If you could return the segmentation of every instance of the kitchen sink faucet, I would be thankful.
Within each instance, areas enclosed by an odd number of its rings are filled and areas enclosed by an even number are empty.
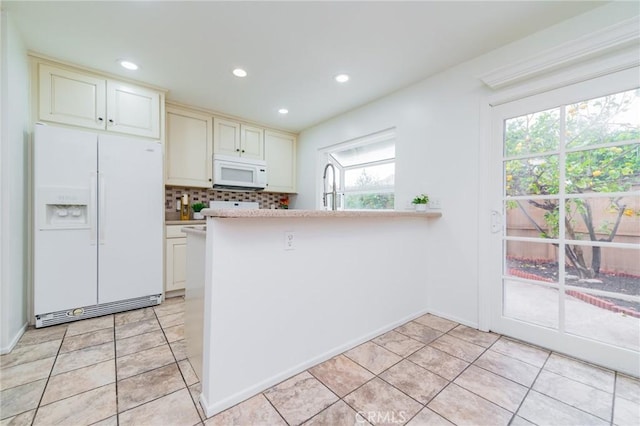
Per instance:
[[[331,194],[332,197],[331,202],[331,210],[337,210],[337,198],[336,183],[335,168],[332,163],[327,163],[324,169],[323,176],[323,203],[324,207],[327,207],[327,195]],[[326,185],[327,169],[331,166],[333,179],[332,186],[332,191],[327,193],[327,183]]]

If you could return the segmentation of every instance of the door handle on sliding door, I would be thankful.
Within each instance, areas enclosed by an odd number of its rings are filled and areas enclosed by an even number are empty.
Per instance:
[[[502,214],[496,210],[492,210],[491,213],[491,232],[493,233],[497,233],[501,231],[502,229]]]

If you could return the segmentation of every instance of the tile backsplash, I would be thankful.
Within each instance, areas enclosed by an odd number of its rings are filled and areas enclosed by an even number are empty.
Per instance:
[[[268,209],[272,205],[278,207],[281,199],[289,199],[290,194],[282,193],[253,192],[247,191],[242,192],[222,191],[203,188],[195,188],[171,186],[165,186],[165,209],[167,214],[176,212],[176,204],[184,193],[189,194],[189,203],[192,204],[198,202],[202,202],[207,204],[211,201],[235,201],[258,202],[261,209]]]

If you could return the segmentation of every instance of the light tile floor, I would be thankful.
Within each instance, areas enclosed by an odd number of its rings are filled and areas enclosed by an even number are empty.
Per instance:
[[[356,425],[361,424],[460,425],[640,425],[640,380],[491,333],[484,333],[432,315],[423,316],[295,376],[254,397],[207,420],[197,401],[200,385],[185,354],[183,298],[174,298],[159,306],[26,332],[14,350],[0,358],[0,425],[201,425]]]

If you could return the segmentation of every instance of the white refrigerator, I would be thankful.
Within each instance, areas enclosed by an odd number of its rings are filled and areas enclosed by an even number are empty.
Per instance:
[[[94,133],[39,124],[35,128],[33,151],[34,207],[34,309],[36,328],[158,304],[162,301],[163,223],[164,200],[162,146],[159,141]]]

